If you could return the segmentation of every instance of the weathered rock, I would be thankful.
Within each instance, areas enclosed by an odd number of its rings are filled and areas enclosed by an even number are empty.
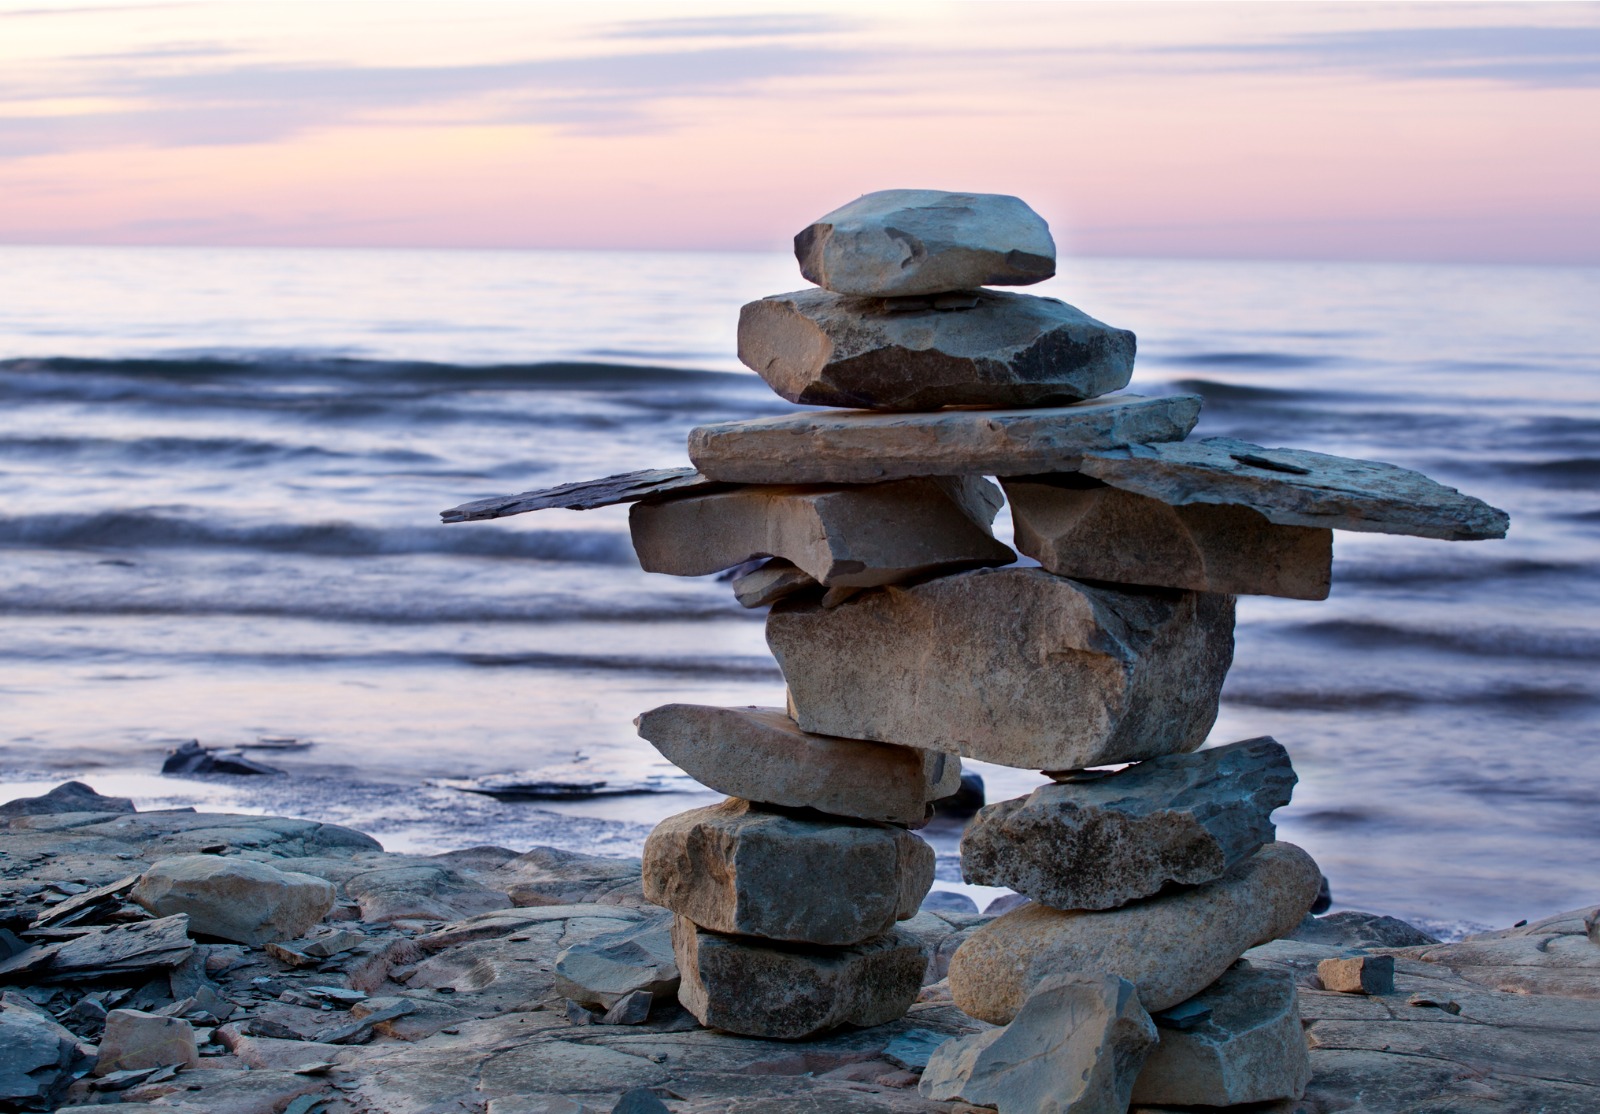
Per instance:
[[[638,906],[645,903],[641,889],[640,860],[633,858],[611,858],[547,847],[536,847],[485,876],[485,881],[507,893],[515,906],[524,907],[590,902],[606,905]]]
[[[189,919],[184,913],[152,920],[95,928],[73,938],[32,946],[0,963],[0,978],[7,982],[73,982],[169,969],[184,963],[195,950],[188,933]]]
[[[75,1036],[41,1011],[8,1001],[0,1004],[0,1105],[7,1109],[54,1109],[72,1081],[74,1065],[79,1056],[79,1045]]]
[[[743,1035],[782,1039],[802,1039],[845,1024],[869,1027],[901,1017],[913,1003],[922,984],[925,957],[917,938],[895,930],[848,947],[831,948],[791,945],[719,935],[704,930],[681,915],[674,922],[673,939],[682,981],[678,999],[703,1025]]]
[[[810,576],[787,561],[774,559],[750,571],[733,577],[732,586],[737,601],[744,607],[750,609],[767,606],[788,595],[818,587],[817,582]]]
[[[1395,960],[1392,956],[1361,955],[1363,956],[1327,958],[1318,964],[1317,972],[1323,988],[1334,992],[1379,995],[1394,993]]]
[[[923,1096],[943,1100],[958,1099],[1018,1114],[1125,1114],[1139,1071],[1158,1040],[1156,1028],[1141,1005],[1133,983],[1114,975],[1072,973],[1048,977],[1036,986],[1009,1025],[947,1042],[932,1056],[919,1084]]]
[[[1138,445],[1088,452],[1077,470],[1118,488],[1174,505],[1199,503],[1247,506],[1277,524],[1411,535],[1448,540],[1476,540],[1504,537],[1509,522],[1506,513],[1410,470],[1387,464],[1286,448],[1269,449],[1234,439],[1215,438],[1170,445]]]
[[[936,410],[944,406],[1026,407],[1058,406],[1122,389],[1131,379],[1136,346],[1134,334],[1105,324],[1058,300],[991,291],[975,292],[970,308],[940,309],[937,300],[919,304],[844,296],[819,289],[769,296],[742,307],[738,331],[738,356],[784,399],[801,404],[898,411]]]
[[[1587,933],[1587,924],[1600,910],[1593,906],[1542,918],[1525,925],[1471,936],[1458,942],[1410,948],[1398,953],[1449,969],[1462,978],[1481,985],[1517,994],[1545,994],[1600,1000],[1600,950]]]
[[[971,934],[952,958],[949,975],[953,1000],[965,1013],[1000,1025],[1014,1017],[1032,987],[1047,975],[1066,972],[1109,972],[1133,981],[1147,1010],[1159,1011],[1186,1000],[1215,981],[1247,948],[1292,932],[1314,900],[1320,873],[1308,854],[1291,844],[1271,843],[1213,883],[1154,897],[1107,912],[1066,912],[1031,903],[1007,913]]]
[[[442,865],[427,863],[411,863],[365,871],[348,879],[344,886],[348,895],[360,904],[362,920],[375,924],[409,920],[438,920],[449,921],[510,907],[513,898],[471,877]]]
[[[613,934],[567,948],[557,955],[555,988],[562,995],[598,1010],[608,1010],[641,990],[657,1001],[676,997],[680,979],[673,953],[670,917],[659,917],[642,925],[630,926]]]
[[[940,571],[1010,563],[1016,554],[991,536],[988,519],[974,514],[1000,502],[996,491],[990,503],[970,497],[955,481],[920,478],[829,490],[763,485],[666,501],[636,502],[628,516],[634,548],[644,571],[686,576],[706,575],[764,556],[783,557],[824,586],[872,586],[894,583]]]
[[[554,508],[584,510],[640,500],[648,497],[690,493],[714,490],[718,485],[710,482],[690,468],[645,470],[556,486],[508,496],[499,496],[470,502],[439,513],[445,523],[493,519],[537,510]]]
[[[640,734],[668,759],[702,784],[729,796],[790,808],[810,808],[833,815],[919,827],[931,816],[932,802],[958,789],[961,774],[959,758],[940,752],[891,744],[811,734],[800,730],[783,709],[727,708],[672,704],[645,713],[634,720]]]
[[[307,874],[280,870],[265,863],[233,856],[191,855],[162,859],[148,868],[132,891],[131,898],[155,916],[189,915],[191,932],[257,946],[270,940],[298,937],[332,910],[337,893],[329,882]]]
[[[1193,753],[1154,758],[1109,774],[1090,772],[1041,787],[1028,796],[986,806],[966,829],[961,842],[962,876],[967,882],[1009,888],[1056,909],[1104,910],[1153,894],[1169,883],[1198,884],[1212,881],[1275,837],[1271,811],[1288,803],[1297,780],[1285,749],[1265,736]]]
[[[1344,948],[1399,948],[1440,943],[1437,939],[1408,923],[1393,917],[1350,910],[1306,918],[1291,935],[1295,940]]]
[[[69,781],[57,786],[42,796],[12,799],[0,805],[0,820],[23,816],[52,815],[71,813],[134,813],[135,809],[130,799],[102,796],[83,782]]]
[[[174,1065],[191,1068],[199,1063],[199,1057],[193,1027],[185,1020],[128,1009],[115,1009],[107,1014],[94,1074],[102,1076],[118,1071]]]
[[[1298,1008],[1294,979],[1287,972],[1253,967],[1244,961],[1187,1003],[1209,1012],[1208,1018],[1189,1028],[1160,1028],[1160,1045],[1152,1051],[1133,1088],[1133,1102],[1216,1107],[1301,1098],[1310,1079],[1311,1066]]]
[[[910,586],[869,592],[831,611],[804,600],[781,600],[768,615],[767,638],[788,683],[797,723],[808,732],[905,742],[1022,768],[1069,769],[1137,760],[1194,749],[1202,743],[1216,716],[1220,689],[1232,656],[1233,597],[1223,595],[1091,586],[1031,568],[971,571]]]
[[[866,411],[821,411],[699,426],[689,433],[689,456],[701,473],[719,480],[749,484],[874,483],[916,476],[955,475],[1013,476],[1075,470],[1085,452],[1148,442],[1174,441],[1186,436],[1199,416],[1200,398],[1188,394],[1152,398],[1125,395],[1051,408],[897,414]]]
[[[936,855],[927,843],[898,827],[805,814],[789,814],[733,798],[721,804],[686,812],[660,822],[646,841],[642,863],[646,897],[712,931],[823,945],[851,945],[885,933],[899,920],[914,916],[933,879]]]
[[[1327,598],[1331,578],[1332,536],[1330,529],[1274,524],[1250,507],[1201,503],[1175,506],[1073,474],[1007,480],[1004,485],[1011,506],[1018,549],[1059,575],[1117,583],[1318,600]]]
[[[1019,198],[1006,195],[903,189],[870,192],[814,221],[794,237],[794,249],[804,278],[830,291],[879,297],[930,294],[988,285],[1031,285],[1055,275],[1055,247],[1046,222]]]

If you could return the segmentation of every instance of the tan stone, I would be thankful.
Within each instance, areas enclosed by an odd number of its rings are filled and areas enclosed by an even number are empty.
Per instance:
[[[693,576],[717,572],[759,557],[782,557],[825,586],[872,586],[893,583],[939,571],[1010,563],[1016,556],[989,533],[989,519],[980,520],[958,501],[969,494],[949,481],[919,478],[889,483],[820,491],[786,486],[747,487],[719,493],[636,503],[628,516],[634,547],[644,571]],[[967,498],[979,511],[1000,501],[997,491],[989,501]]]
[[[731,583],[736,600],[745,608],[751,609],[768,606],[785,596],[819,587],[815,580],[788,561],[774,559],[751,571],[735,576]]]
[[[191,933],[259,946],[269,941],[299,937],[332,909],[335,901],[334,885],[308,874],[280,870],[268,864],[235,856],[187,855],[160,860],[147,869],[131,892],[132,899],[157,917],[188,914]]]
[[[1194,427],[1202,402],[1194,395],[1154,397],[1122,395],[1051,408],[996,410],[953,410],[913,414],[847,410],[811,412],[701,426],[690,431],[688,455],[702,474],[716,480],[749,484],[874,483],[916,476],[949,475],[1027,475],[1075,470],[1085,452],[1133,444],[1180,440]]]
[[[1392,956],[1361,955],[1363,956],[1331,958],[1319,961],[1317,973],[1323,989],[1334,992],[1379,995],[1393,993],[1395,962]]]
[[[913,917],[933,881],[935,854],[926,842],[898,827],[803,814],[791,815],[734,798],[717,805],[693,810],[662,820],[646,841],[643,859],[644,891],[648,899],[713,931],[824,945],[851,945],[888,931],[896,921]]]
[[[906,587],[867,592],[831,611],[797,598],[778,602],[768,615],[767,641],[783,669],[798,726],[810,732],[893,742],[903,741],[1021,768],[1068,769],[1127,762],[1200,747],[1216,716],[1220,689],[1232,655],[1233,598],[1223,595],[1154,589],[1124,591],[1072,581],[1035,568],[965,572]]]
[[[634,720],[640,734],[668,759],[700,783],[729,796],[785,807],[808,808],[834,815],[920,827],[931,817],[932,802],[956,791],[960,784],[960,760],[955,755],[905,746],[806,733],[780,708],[725,708],[672,704],[645,713]]]
[[[1012,510],[1017,548],[1059,575],[1117,583],[1318,600],[1327,598],[1331,575],[1332,531],[1313,527],[1277,525],[1248,507],[1202,503],[1175,506],[1068,473],[1060,476],[1006,480],[1004,485]]]
[[[187,1021],[131,1009],[115,1009],[107,1014],[94,1071],[94,1075],[101,1076],[120,1071],[169,1066],[194,1067],[200,1062],[193,1028]]]
[[[1214,982],[1248,948],[1291,933],[1316,899],[1321,877],[1315,862],[1300,848],[1282,842],[1270,844],[1215,882],[1158,896],[1105,912],[1065,912],[1032,903],[1012,910],[971,934],[951,960],[949,977],[953,1001],[968,1014],[1000,1025],[1010,1021],[1033,987],[1047,975],[1068,972],[1110,972],[1135,982],[1143,1005],[1153,1013],[1183,1002]]]

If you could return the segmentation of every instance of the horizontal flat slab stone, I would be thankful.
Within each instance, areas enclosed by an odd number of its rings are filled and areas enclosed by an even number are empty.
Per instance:
[[[1175,505],[1201,503],[1247,506],[1277,524],[1410,535],[1448,540],[1479,540],[1504,537],[1509,520],[1505,512],[1409,469],[1383,463],[1286,448],[1269,449],[1234,439],[1214,438],[1168,445],[1149,444],[1087,453],[1077,470],[1118,488]]]
[[[493,519],[544,509],[585,510],[674,493],[685,494],[698,491],[716,490],[720,486],[699,475],[693,468],[645,470],[475,501],[441,512],[441,518],[446,523]]]
[[[1005,480],[1004,487],[1012,510],[1016,547],[1050,571],[1067,576],[1117,583],[1318,600],[1327,598],[1331,582],[1332,533],[1329,529],[1275,524],[1250,507],[1197,503],[1175,506],[1074,474]]]
[[[1152,758],[1110,774],[1086,773],[1077,778],[1040,787],[1028,796],[987,805],[969,824],[960,842],[962,874],[966,882],[1008,888],[1057,909],[1111,909],[1154,894],[1170,883],[1192,885],[1213,881],[1275,837],[1272,811],[1289,803],[1296,778],[1284,747],[1265,736],[1192,753]]]
[[[871,586],[890,584],[940,571],[1012,563],[1016,554],[990,534],[989,525],[1001,501],[999,491],[981,478],[920,478],[832,489],[762,485],[667,500],[635,502],[629,517],[633,546],[645,571],[693,577],[718,572],[760,557],[783,557],[823,586]],[[979,484],[990,489],[987,493],[974,490]]]
[[[1140,443],[1174,441],[1186,436],[1198,418],[1202,400],[1189,394],[1153,398],[1127,395],[1089,400],[1066,407],[901,414],[866,411],[821,411],[699,426],[689,434],[689,457],[702,474],[714,480],[742,483],[872,483],[914,476],[947,475],[1024,475],[1077,470],[1084,453]]]
[[[834,815],[921,828],[931,816],[933,802],[960,789],[960,760],[953,755],[924,749],[803,732],[782,708],[722,708],[672,703],[645,713],[634,720],[640,735],[691,777],[714,790],[734,797],[792,808],[808,808]]]
[[[1128,386],[1137,348],[1134,333],[1108,325],[1057,299],[982,290],[962,298],[902,301],[852,297],[815,289],[769,296],[742,307],[738,330],[738,359],[757,373],[784,399],[801,404],[897,411],[935,410],[945,406],[1023,407],[1054,406],[1104,395]]]
[[[773,559],[758,567],[734,576],[731,583],[736,600],[745,608],[750,609],[767,606],[788,595],[819,588],[816,580],[786,560]]]
[[[879,297],[936,293],[987,285],[1029,285],[1055,275],[1055,246],[1045,221],[1020,199],[1009,195],[958,193],[935,190],[894,189],[869,193],[817,219],[794,237],[794,250],[804,278],[830,291]]]
[[[1198,748],[1215,720],[1221,686],[1232,657],[1233,597],[1155,589],[1126,591],[1084,584],[1031,567],[959,573],[908,587],[868,591],[831,610],[794,597],[775,603],[767,619],[767,640],[787,680],[794,717],[804,731],[889,742],[901,741],[1021,768],[1071,769],[1143,759]]]

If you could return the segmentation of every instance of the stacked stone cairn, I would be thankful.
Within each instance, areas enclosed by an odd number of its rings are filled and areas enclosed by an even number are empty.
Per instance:
[[[1322,875],[1305,851],[1275,840],[1271,812],[1288,802],[1296,778],[1284,747],[1266,737],[1203,750],[1232,657],[1235,595],[1327,597],[1333,528],[1464,540],[1504,536],[1504,513],[1398,466],[1221,439],[1185,441],[1201,410],[1199,397],[1116,395],[1131,379],[1136,339],[1058,300],[989,289],[1052,277],[1056,252],[1046,223],[1016,197],[895,189],[867,195],[818,220],[794,239],[802,273],[817,288],[760,299],[741,311],[738,356],[788,401],[837,408],[697,427],[688,438],[692,467],[645,472],[470,504],[445,514],[447,522],[631,501],[631,536],[644,569],[689,577],[737,569],[731,586],[744,607],[770,607],[765,633],[789,686],[787,708],[659,707],[638,717],[638,732],[685,772],[730,799],[663,820],[645,844],[645,894],[672,911],[681,1003],[705,1025],[744,1035],[791,1039],[899,1018],[918,996],[927,960],[917,937],[904,929],[934,880],[934,852],[913,832],[959,784],[961,756],[1044,772],[1050,781],[1027,797],[984,807],[961,841],[966,881],[1011,888],[1031,900],[970,933],[949,962],[949,991],[957,1007],[998,1027],[942,1045],[922,1076],[924,1095],[1021,1111],[1125,1111],[1130,1102],[1220,1106],[1298,1098],[1310,1074],[1291,981],[1284,972],[1250,967],[1241,953],[1292,931],[1317,901]],[[1027,568],[990,531],[1004,497]]]

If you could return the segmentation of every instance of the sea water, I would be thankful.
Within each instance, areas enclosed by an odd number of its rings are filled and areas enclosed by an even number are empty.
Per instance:
[[[469,500],[648,467],[680,466],[691,426],[792,410],[735,361],[735,324],[743,301],[804,285],[782,254],[0,248],[0,797],[75,776],[141,803],[282,812],[354,824],[399,850],[548,843],[633,854],[655,819],[716,798],[704,789],[553,804],[506,803],[457,791],[447,781],[580,762],[614,777],[671,772],[631,728],[633,715],[664,702],[781,705],[782,679],[763,642],[761,615],[738,608],[725,581],[646,576],[636,567],[621,507],[443,526],[437,512]],[[1539,916],[1600,899],[1600,670],[1600,269],[1085,259],[1036,288],[1139,335],[1134,390],[1205,397],[1198,433],[1368,457],[1419,469],[1509,511],[1508,540],[1465,544],[1341,532],[1329,601],[1241,598],[1236,652],[1213,742],[1270,734],[1288,746],[1301,779],[1278,830],[1319,859],[1338,907],[1373,908],[1449,930]],[[189,738],[216,747],[293,737],[310,748],[251,752],[287,777],[162,778],[163,753]],[[994,799],[1026,792],[1040,775],[973,763]],[[956,883],[955,832],[934,833],[943,885]]]

